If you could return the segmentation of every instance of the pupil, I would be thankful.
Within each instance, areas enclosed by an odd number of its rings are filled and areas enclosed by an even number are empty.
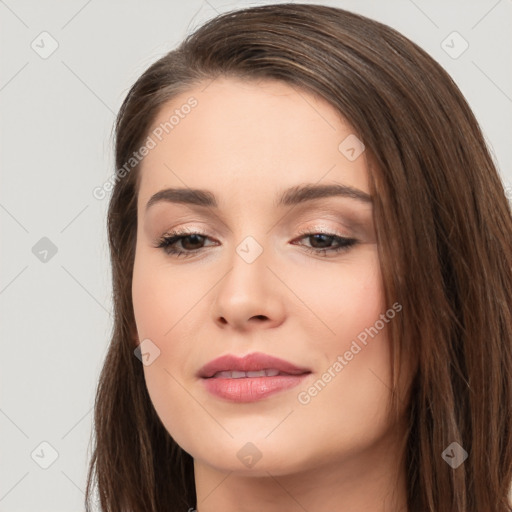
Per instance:
[[[190,247],[190,245],[194,246],[196,244],[201,244],[202,240],[203,237],[199,235],[195,234],[186,237],[182,239],[182,245],[185,249],[189,249],[192,250],[198,248],[196,247]],[[192,238],[192,244],[188,243]]]
[[[329,243],[329,242],[333,241],[329,239],[333,238],[332,237],[328,235],[322,234],[317,234],[310,237],[313,239],[314,243],[310,244],[314,247],[318,247],[319,246],[315,245],[317,241],[321,241],[319,242],[322,243],[322,239],[323,237],[323,242],[326,242],[328,247]]]

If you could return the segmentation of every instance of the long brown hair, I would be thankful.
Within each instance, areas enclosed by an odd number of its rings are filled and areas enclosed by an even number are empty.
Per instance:
[[[87,508],[95,486],[104,512],[145,512],[184,511],[196,505],[193,459],[173,441],[159,420],[146,389],[142,365],[133,352],[136,336],[131,291],[137,224],[138,164],[128,171],[125,164],[143,143],[162,105],[191,86],[220,76],[279,80],[325,99],[350,123],[364,143],[372,165],[369,172],[380,258],[387,304],[399,301],[404,311],[391,326],[394,389],[398,389],[401,361],[412,362],[415,369],[410,386],[411,398],[407,408],[408,432],[404,454],[410,512],[504,512],[510,510],[507,497],[512,479],[512,215],[504,190],[474,115],[450,76],[421,48],[383,24],[337,8],[302,4],[278,4],[233,11],[219,16],[199,28],[178,47],[150,66],[131,88],[118,114],[116,125],[116,177],[108,211],[108,229],[113,275],[114,326],[111,342],[98,386],[95,409],[95,444],[87,477]],[[455,441],[468,453],[468,458],[455,469],[441,455]],[[393,408],[397,410],[397,396],[393,392]]]

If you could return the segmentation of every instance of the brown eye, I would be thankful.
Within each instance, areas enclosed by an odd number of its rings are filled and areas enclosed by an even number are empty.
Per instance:
[[[197,234],[192,234],[187,236],[181,237],[181,244],[184,249],[192,251],[201,248],[201,246],[204,242],[205,238],[201,235]]]
[[[330,246],[334,240],[335,237],[331,235],[321,234],[313,234],[315,235],[310,235],[309,238],[311,242],[311,246],[318,249],[325,248]]]
[[[174,232],[164,235],[158,242],[157,248],[162,248],[165,253],[173,256],[184,257],[191,256],[200,251],[204,246],[205,241],[209,238],[208,236],[200,233],[182,231],[178,232]]]
[[[359,242],[356,239],[345,237],[330,233],[311,233],[303,232],[301,237],[296,240],[308,239],[311,245],[303,245],[306,250],[315,254],[320,254],[325,256],[332,255],[348,250]]]

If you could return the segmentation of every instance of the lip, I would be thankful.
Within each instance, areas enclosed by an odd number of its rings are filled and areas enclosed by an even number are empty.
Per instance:
[[[252,353],[241,357],[230,354],[219,357],[211,361],[202,367],[198,372],[198,376],[202,378],[210,378],[216,373],[222,371],[257,371],[269,368],[274,368],[285,374],[296,375],[312,371],[309,368],[299,367],[285,360],[262,353]]]
[[[236,402],[253,402],[299,385],[311,372],[310,368],[300,367],[282,359],[262,353],[252,353],[241,357],[230,354],[222,356],[211,361],[202,367],[197,375],[202,381],[207,391],[217,397]],[[224,377],[213,377],[217,372],[232,371],[240,371],[245,372],[260,371],[266,369],[275,369],[279,371],[280,375],[236,378]]]

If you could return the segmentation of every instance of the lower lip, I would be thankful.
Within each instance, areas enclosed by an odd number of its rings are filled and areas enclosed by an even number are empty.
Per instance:
[[[235,402],[252,402],[260,400],[277,393],[294,387],[300,384],[309,374],[301,374],[299,375],[284,375],[249,378],[209,378],[203,379],[204,384],[208,392],[218,397]]]

